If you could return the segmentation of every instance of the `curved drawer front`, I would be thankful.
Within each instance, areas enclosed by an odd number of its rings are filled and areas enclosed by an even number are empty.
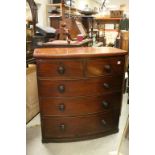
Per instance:
[[[122,76],[111,77],[111,76],[102,78],[95,78],[79,80],[54,80],[56,81],[50,80],[38,80],[39,88],[39,93],[40,97],[69,97],[82,96],[91,95],[89,96],[102,94],[104,93],[108,93],[116,91],[120,91],[122,88]]]
[[[101,114],[95,115],[91,115],[83,117],[84,116],[76,117],[62,117],[64,118],[58,117],[50,117],[42,118],[42,125],[43,137],[46,138],[65,138],[70,137],[70,138],[86,136],[99,133],[101,132],[105,132],[117,127],[118,123],[119,116],[117,113],[111,114],[113,113],[109,113],[106,115]]]
[[[124,64],[125,60],[124,57],[116,57],[112,58],[108,57],[110,58],[101,58],[91,59],[87,60],[86,74],[88,77],[95,76],[112,75],[112,74],[117,75],[123,74],[124,72]]]
[[[116,93],[100,96],[89,97],[67,98],[42,98],[40,99],[41,115],[44,116],[73,116],[90,114],[102,112],[106,112],[115,110],[116,109],[120,109],[121,105],[121,92]]]
[[[42,77],[59,78],[72,78],[83,77],[83,72],[84,74],[83,67],[83,62],[81,60],[77,59],[76,60],[72,59],[73,60],[37,60],[37,71],[38,77]]]

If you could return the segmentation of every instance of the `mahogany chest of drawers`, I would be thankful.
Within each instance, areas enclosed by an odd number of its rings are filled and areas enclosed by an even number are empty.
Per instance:
[[[121,107],[123,87],[124,76],[125,56],[127,52],[123,50],[110,47],[82,47],[80,48],[49,48],[35,49],[34,56],[36,58],[37,68],[37,72],[38,88],[41,119],[42,138],[42,142],[57,142],[74,141],[95,138],[118,132],[118,126]]]

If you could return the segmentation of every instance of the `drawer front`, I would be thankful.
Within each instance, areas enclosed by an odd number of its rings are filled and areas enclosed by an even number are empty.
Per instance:
[[[37,60],[37,71],[38,77],[42,77],[59,78],[72,78],[83,77],[84,72],[83,69],[83,62],[80,60],[74,59],[76,60],[72,59],[74,60]]]
[[[121,105],[121,92],[116,92],[118,93],[109,94],[101,96],[86,97],[72,98],[42,98],[40,99],[41,115],[44,116],[71,116],[84,115],[102,112],[107,112],[112,111],[116,109],[120,109]]]
[[[116,91],[120,91],[122,88],[122,86],[123,76],[116,76],[114,77],[110,76],[106,76],[108,77],[100,78],[96,78],[77,80],[38,80],[39,87],[38,88],[40,97],[70,97],[81,96],[85,96],[89,95],[89,96],[102,94],[104,93],[108,93]]]
[[[58,138],[73,137],[77,137],[86,136],[102,132],[105,132],[117,127],[118,125],[119,116],[118,113],[108,113],[107,115],[101,114],[96,115],[92,115],[76,117],[50,117],[42,118],[42,129],[43,137],[46,138]]]
[[[88,77],[95,76],[112,75],[112,74],[117,75],[123,74],[124,72],[124,66],[125,58],[123,57],[114,57],[112,58],[103,58],[93,59],[87,60],[86,74]]]

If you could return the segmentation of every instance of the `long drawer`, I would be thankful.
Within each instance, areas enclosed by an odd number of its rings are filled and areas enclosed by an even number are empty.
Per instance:
[[[41,60],[37,60],[37,71],[38,77],[43,77],[58,78],[63,78],[61,79],[68,78],[74,78],[83,77],[84,75],[83,61],[79,59],[73,60],[75,59],[69,60],[51,60],[47,60],[49,59],[44,60],[40,59]]]
[[[41,115],[44,116],[71,116],[84,115],[97,113],[102,112],[107,112],[112,111],[116,109],[120,109],[121,105],[121,96],[122,98],[121,92],[116,92],[118,93],[114,93],[100,96],[82,97],[74,97],[68,98],[64,97],[60,98],[40,98]]]
[[[90,135],[104,132],[108,131],[117,127],[119,118],[119,114],[117,112],[115,113],[109,113],[105,115],[104,114],[92,115],[76,117],[46,117],[42,118],[42,130],[43,138],[65,138],[70,137],[70,138],[86,136]]]
[[[86,75],[89,77],[95,76],[112,75],[119,75],[124,73],[124,65],[125,59],[126,58],[118,56],[120,57],[113,57],[103,58],[89,59],[87,60]]]
[[[89,96],[112,92],[119,91],[123,88],[122,87],[123,76],[107,76],[103,78],[94,78],[78,80],[38,80],[39,88],[38,86],[39,92],[39,96],[42,97],[71,97],[80,96],[84,96],[91,95]]]

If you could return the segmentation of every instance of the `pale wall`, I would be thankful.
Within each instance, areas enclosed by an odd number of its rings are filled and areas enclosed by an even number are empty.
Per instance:
[[[125,10],[127,11],[125,12],[129,12],[129,0],[109,0],[109,4],[111,5],[115,5],[119,6],[123,4],[127,5],[126,6]]]
[[[35,0],[36,3],[38,7],[38,23],[43,26],[46,26],[46,4],[48,4],[48,0]],[[28,3],[26,3],[26,19],[32,19],[32,17],[30,9]]]
[[[100,7],[100,4],[98,3],[94,0],[75,0],[75,7],[77,7],[77,8],[82,10],[83,9],[86,7],[84,6],[88,4],[89,8],[93,9],[95,7]]]
[[[129,0],[109,0],[109,3],[113,5],[117,5],[126,4],[128,7]]]
[[[43,26],[47,25],[46,24],[46,4],[48,4],[48,0],[35,0],[35,1],[38,5],[38,20],[39,22],[38,23]]]
[[[84,9],[85,5],[88,4],[90,8],[94,9],[92,8],[97,7],[99,7],[97,8],[101,7],[101,5],[103,1],[104,0],[75,0],[75,6],[80,9]],[[126,9],[128,12],[128,8],[129,4],[128,5],[129,1],[130,0],[107,0],[107,3],[108,5],[117,6],[119,7],[120,5],[125,4],[126,5]]]

